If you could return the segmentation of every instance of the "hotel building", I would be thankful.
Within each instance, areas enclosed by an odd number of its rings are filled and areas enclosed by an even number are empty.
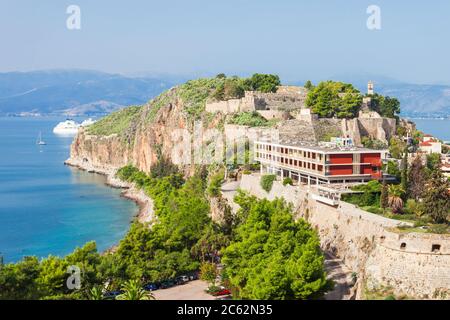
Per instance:
[[[387,152],[384,150],[375,150],[364,148],[359,148],[352,146],[351,139],[341,139],[337,138],[334,143],[309,144],[305,143],[277,143],[262,141],[256,141],[254,144],[254,150],[255,160],[260,162],[261,166],[261,173],[277,174],[282,177],[289,177],[297,182],[310,185],[315,184],[348,183],[359,183],[382,178],[382,160]]]

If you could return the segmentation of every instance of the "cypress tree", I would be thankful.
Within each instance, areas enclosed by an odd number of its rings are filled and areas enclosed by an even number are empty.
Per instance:
[[[407,197],[408,183],[408,151],[407,146],[404,151],[404,153],[402,161],[401,183],[401,186],[402,188],[405,192],[404,197]]]
[[[388,199],[388,188],[385,181],[383,179],[383,183],[381,189],[380,202],[380,206],[383,210],[387,208],[389,206]]]

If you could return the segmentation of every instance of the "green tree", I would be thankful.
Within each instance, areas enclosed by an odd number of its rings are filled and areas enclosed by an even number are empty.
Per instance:
[[[405,151],[406,147],[407,147],[405,142],[403,140],[396,137],[392,137],[390,140],[389,147],[389,152],[393,158],[397,159],[401,159],[404,151]]]
[[[225,173],[223,169],[221,169],[210,178],[210,181],[207,190],[208,195],[211,197],[219,197],[221,194],[221,187],[224,179],[224,175]]]
[[[16,264],[5,264],[0,269],[0,300],[20,300],[39,299],[41,296],[36,281],[39,275],[40,269],[39,262],[36,257],[26,257]]]
[[[200,278],[210,284],[210,286],[215,286],[217,275],[218,277],[218,271],[217,267],[215,263],[205,262],[201,264],[200,269]]]
[[[356,116],[362,104],[362,96],[358,90],[351,85],[340,82],[328,81],[319,83],[316,87],[309,90],[306,101],[306,105],[311,108],[313,112],[317,114],[321,117],[327,117],[327,118],[335,116],[341,118],[352,118]]]
[[[400,113],[400,103],[398,99],[389,97],[389,96],[384,97],[384,96],[377,94],[373,94],[375,95],[371,95],[371,109],[379,113],[381,116],[391,118],[397,118],[399,113]]]
[[[244,80],[244,88],[247,90],[258,91],[267,93],[272,92],[276,92],[278,88],[281,84],[279,76],[270,74],[260,74],[256,73],[251,78]]]
[[[389,205],[392,210],[393,213],[401,213],[403,206],[403,199],[404,191],[401,185],[390,185],[388,188],[388,201]]]
[[[430,153],[432,154],[428,154],[426,158],[426,165],[429,171],[435,171],[440,169],[440,165],[441,161],[440,158],[440,154],[436,153]]]
[[[304,85],[304,87],[308,90],[312,90],[314,87],[311,81],[309,79]]]
[[[267,192],[270,192],[272,188],[273,184],[273,183],[276,179],[276,175],[270,174],[266,175],[261,176],[260,184],[261,188]]]
[[[435,223],[448,223],[448,220],[450,212],[450,183],[442,174],[441,170],[435,170],[431,172],[431,176],[427,184],[425,192],[423,198],[423,202],[425,213],[429,215],[433,219]]]
[[[139,281],[135,280],[130,280],[126,282],[125,282],[121,289],[125,292],[115,298],[118,300],[153,300],[155,299],[154,295],[150,292],[145,291],[142,287]]]
[[[401,172],[398,165],[396,161],[389,160],[386,165],[386,168],[384,169],[388,174],[393,176],[397,178],[398,179],[400,179],[401,175]]]
[[[237,297],[245,299],[308,299],[320,297],[328,287],[324,268],[324,260],[320,247],[317,233],[304,220],[294,221],[292,214],[292,208],[286,204],[284,200],[279,199],[272,201],[264,200],[256,200],[252,197],[245,198],[245,194],[240,194],[240,203],[247,203],[244,210],[241,214],[247,217],[237,230],[236,239],[224,250],[222,262],[231,285],[235,288]]]

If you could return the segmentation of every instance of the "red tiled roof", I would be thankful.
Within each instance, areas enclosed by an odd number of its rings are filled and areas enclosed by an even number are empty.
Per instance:
[[[421,146],[431,146],[433,145],[429,142],[422,142],[418,145]]]

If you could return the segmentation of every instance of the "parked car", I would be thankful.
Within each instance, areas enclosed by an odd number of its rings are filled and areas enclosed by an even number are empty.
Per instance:
[[[159,289],[161,285],[160,283],[146,283],[148,284],[144,285],[143,289],[147,291],[154,291]]]
[[[187,275],[184,275],[177,277],[175,280],[178,285],[180,284],[184,284],[190,281],[190,279]]]
[[[196,270],[195,272],[192,272],[187,275],[191,281],[194,280],[198,280],[199,278],[199,274]]]
[[[169,288],[175,286],[176,284],[176,282],[174,280],[170,279],[169,280],[163,281],[161,284],[160,288],[163,289]]]
[[[111,291],[104,293],[103,297],[105,298],[103,299],[110,300],[115,300],[117,296],[118,296],[124,293],[124,291],[120,290],[116,290],[118,291]]]
[[[232,292],[228,289],[225,288],[218,291],[210,293],[214,296],[221,296],[230,295],[231,293]]]

